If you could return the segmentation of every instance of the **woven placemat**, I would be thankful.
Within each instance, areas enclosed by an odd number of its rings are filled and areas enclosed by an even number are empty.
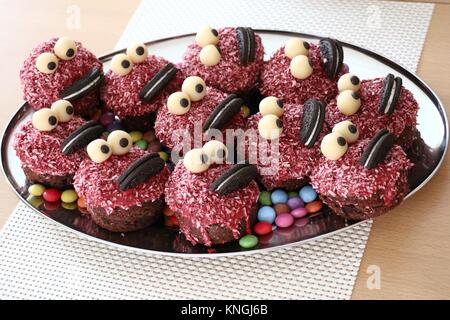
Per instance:
[[[127,299],[214,298],[237,299],[241,298],[308,299],[346,299],[350,298],[372,222],[368,221],[337,234],[288,248],[250,255],[214,258],[189,258],[140,253],[83,238],[66,230],[33,212],[23,204],[19,204],[0,234],[0,298],[79,299]],[[144,41],[195,31],[202,26],[244,25],[262,29],[279,29],[331,36],[374,50],[391,58],[414,72],[417,65],[433,9],[432,4],[367,1],[340,1],[333,5],[326,1],[207,1],[184,1],[167,0],[159,2],[143,0],[115,48],[126,47],[131,41]]]

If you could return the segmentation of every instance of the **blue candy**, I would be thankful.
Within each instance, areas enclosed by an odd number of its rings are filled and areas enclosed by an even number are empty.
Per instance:
[[[274,209],[272,207],[268,206],[263,206],[258,210],[257,217],[258,221],[264,221],[269,223],[272,224],[274,223],[276,217],[276,213]]]
[[[271,195],[271,199],[273,204],[282,203],[286,203],[288,200],[288,195],[284,190],[278,189],[276,190],[274,190]]]
[[[310,186],[308,185],[309,186],[305,186],[299,191],[299,195],[302,200],[306,203],[312,202],[313,201],[317,198],[317,194],[315,190]]]
[[[115,120],[114,122],[113,122],[108,125],[107,125],[106,129],[109,133],[110,132],[117,130],[122,130],[122,126],[120,121]]]

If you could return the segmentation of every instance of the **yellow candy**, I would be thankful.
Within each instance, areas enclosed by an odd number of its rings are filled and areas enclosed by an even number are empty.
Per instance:
[[[61,197],[61,201],[65,203],[70,203],[75,202],[78,198],[78,196],[74,189],[70,189],[62,192]]]
[[[166,152],[162,151],[159,151],[158,153],[161,158],[165,161],[168,161],[169,157],[169,156]]]
[[[242,112],[244,117],[245,118],[249,117],[250,113],[250,108],[248,106],[244,105],[243,105],[241,109]]]
[[[37,197],[42,196],[45,190],[45,186],[44,186],[40,184],[32,184],[28,189],[29,194]]]
[[[143,137],[143,133],[139,131],[133,131],[129,133],[132,139],[133,143],[134,143],[142,139]]]

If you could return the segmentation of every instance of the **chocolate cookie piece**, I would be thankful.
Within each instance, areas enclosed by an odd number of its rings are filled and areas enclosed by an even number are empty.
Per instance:
[[[305,102],[304,107],[300,130],[300,141],[309,148],[312,148],[317,140],[322,129],[324,123],[325,113],[325,103],[322,101],[314,99],[310,99]]]
[[[381,92],[381,96],[379,108],[380,113],[388,114],[392,114],[394,111],[399,98],[402,85],[402,79],[399,77],[395,77],[391,74],[388,74],[384,80],[383,88]]]
[[[375,167],[384,160],[387,155],[396,141],[396,137],[386,129],[381,129],[375,136],[368,144],[365,148],[363,153],[359,161],[361,165],[371,169]]]
[[[256,50],[256,46],[255,35],[253,29],[251,28],[238,27],[236,30],[236,34],[239,48],[240,52],[240,61],[244,66],[251,62],[255,61]]]
[[[139,93],[139,97],[143,100],[148,102],[152,100],[156,96],[158,95],[163,88],[167,86],[179,70],[171,63],[169,63],[161,69],[153,78],[149,80]]]
[[[160,157],[158,153],[151,153],[137,160],[131,164],[123,174],[119,177],[118,182],[120,191],[125,191],[139,184],[145,182],[149,178],[159,173],[163,169],[165,165],[165,161]]]
[[[204,124],[203,129],[203,133],[211,129],[222,129],[234,116],[240,112],[241,108],[244,103],[243,99],[234,94],[229,94],[225,99],[221,101],[211,113],[208,117]]]
[[[257,178],[258,172],[256,166],[245,162],[247,163],[237,164],[232,167],[218,178],[211,184],[210,189],[220,195],[225,195],[242,188],[246,186],[253,180]]]
[[[92,141],[101,136],[102,132],[104,131],[103,126],[92,120],[87,122],[69,135],[63,142],[60,147],[62,153],[66,155],[73,153],[88,145]]]
[[[339,41],[334,39],[329,38],[325,38],[320,40],[319,45],[321,55],[323,63],[323,67],[325,72],[330,80],[334,80],[337,76],[342,66],[343,62],[344,55],[342,46]]]
[[[71,85],[67,88],[61,91],[59,95],[61,99],[72,101],[83,97],[100,86],[103,81],[104,77],[103,72],[102,74],[102,69],[98,68],[94,68],[81,78],[76,81]]]

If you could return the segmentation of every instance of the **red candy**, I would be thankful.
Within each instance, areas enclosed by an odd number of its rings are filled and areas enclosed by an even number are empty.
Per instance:
[[[268,234],[272,232],[272,226],[270,223],[263,221],[262,221],[255,224],[254,229],[255,234],[259,235],[260,236]]]
[[[50,189],[46,189],[43,194],[43,198],[48,202],[56,202],[60,200],[61,195],[60,191],[54,188],[48,188]]]

